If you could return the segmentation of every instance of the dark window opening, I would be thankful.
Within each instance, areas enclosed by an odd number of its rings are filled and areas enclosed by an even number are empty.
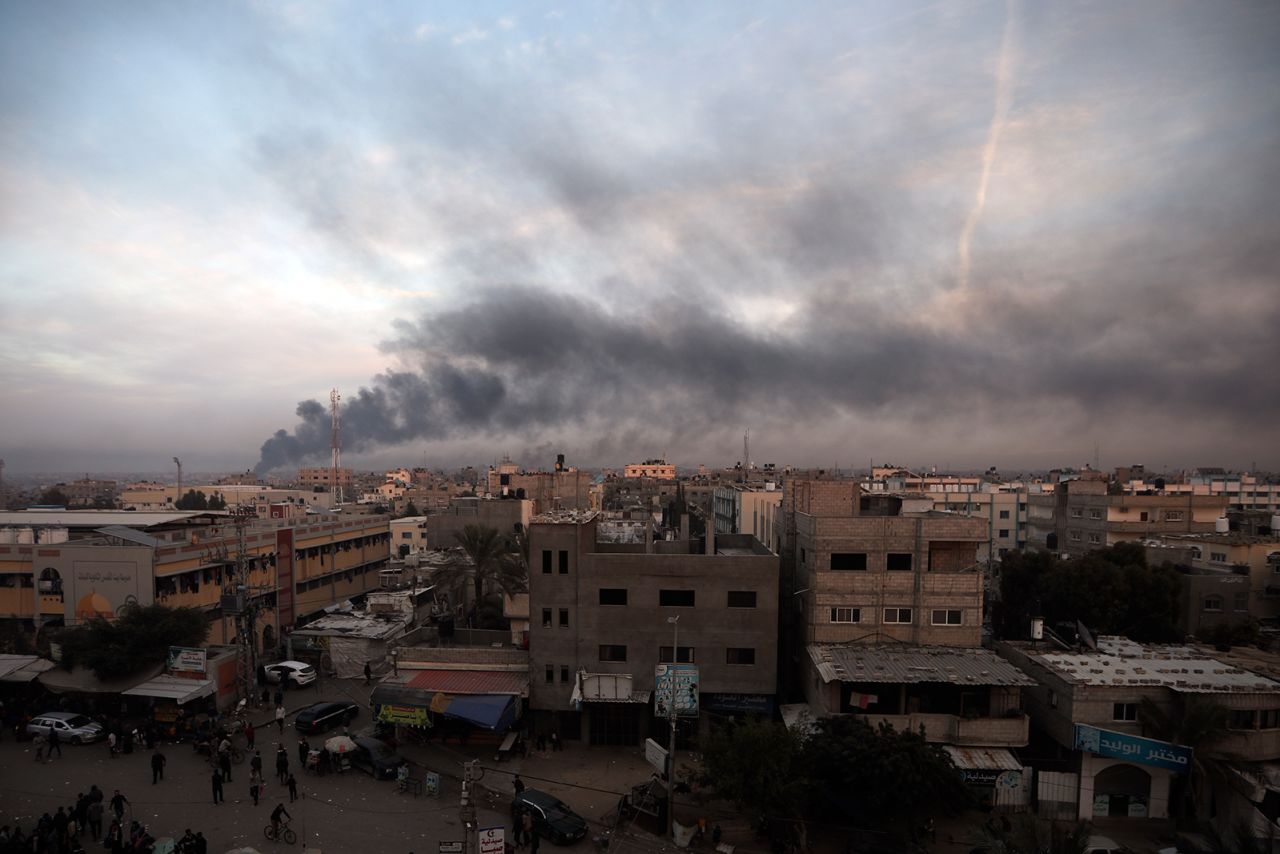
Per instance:
[[[606,605],[626,606],[628,603],[628,591],[624,588],[599,588],[599,605]]]
[[[886,567],[888,571],[912,571],[912,555],[909,553],[888,553]]]
[[[755,608],[757,605],[757,595],[756,591],[728,591],[727,598],[727,607],[734,608]]]
[[[844,571],[865,571],[867,568],[867,557],[866,553],[831,553],[830,566],[831,570]]]
[[[552,550],[542,550],[542,572],[549,575],[552,571]]]
[[[694,647],[679,647],[678,652],[678,663],[694,663]],[[659,663],[672,663],[672,647],[668,646],[660,646],[659,651]]]
[[[755,661],[755,648],[731,648],[726,649],[726,663],[732,665],[754,665]]]
[[[559,553],[559,574],[569,574],[569,555],[568,551],[562,550]]]
[[[603,662],[625,662],[627,659],[627,649],[626,645],[611,645],[605,644],[599,646],[599,660]]]
[[[695,607],[695,591],[691,590],[660,590],[660,599],[659,604],[663,607]]]

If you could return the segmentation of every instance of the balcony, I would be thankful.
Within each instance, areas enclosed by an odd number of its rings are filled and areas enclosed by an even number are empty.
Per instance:
[[[972,718],[946,714],[915,713],[902,715],[886,715],[866,714],[865,719],[874,726],[878,726],[881,721],[886,722],[896,730],[918,732],[923,725],[926,739],[931,743],[946,743],[961,746],[1022,747],[1029,742],[1029,717],[1022,714],[1012,717],[982,717]]]

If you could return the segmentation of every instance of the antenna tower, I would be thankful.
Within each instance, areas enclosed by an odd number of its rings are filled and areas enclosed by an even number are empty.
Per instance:
[[[330,398],[331,402],[331,424],[332,471],[331,492],[335,509],[341,503],[343,499],[342,488],[339,481],[340,459],[340,421],[339,408],[340,394],[336,388],[331,390]]]
[[[172,458],[177,468],[177,492],[175,502],[175,507],[182,498],[182,463],[176,456]]]
[[[743,467],[744,473],[749,472],[750,468],[749,443],[749,427],[744,433],[744,437],[743,442],[744,446],[743,453]]]

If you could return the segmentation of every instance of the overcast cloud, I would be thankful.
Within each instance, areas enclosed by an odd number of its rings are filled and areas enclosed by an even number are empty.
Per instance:
[[[164,469],[175,453],[191,468],[287,468],[328,457],[328,389],[343,393],[344,453],[355,464],[488,462],[505,451],[600,465],[662,454],[681,463],[733,464],[749,426],[756,462],[863,465],[870,459],[969,467],[1082,464],[1099,444],[1103,464],[1280,466],[1280,58],[1280,8],[1272,4],[1113,3],[595,4],[577,5],[258,3],[6,4],[0,14],[0,455],[12,470]]]

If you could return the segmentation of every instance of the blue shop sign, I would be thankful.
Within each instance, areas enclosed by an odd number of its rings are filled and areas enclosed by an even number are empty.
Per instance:
[[[1189,773],[1193,754],[1192,749],[1163,741],[1106,730],[1083,724],[1075,724],[1074,748],[1098,755],[1161,768],[1178,773]]]

